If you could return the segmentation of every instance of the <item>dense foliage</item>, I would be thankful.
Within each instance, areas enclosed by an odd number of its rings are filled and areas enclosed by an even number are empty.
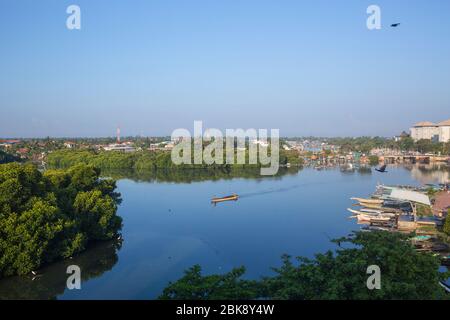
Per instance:
[[[388,145],[392,141],[388,139],[381,137],[348,137],[346,138],[328,138],[327,141],[330,144],[340,147],[341,152],[345,153],[355,151],[365,153],[369,153],[371,149],[376,148],[384,147]]]
[[[445,297],[445,293],[437,282],[449,275],[438,273],[439,263],[437,258],[427,253],[417,253],[403,235],[386,232],[375,232],[369,233],[359,232],[348,237],[335,240],[339,247],[335,253],[329,251],[324,254],[317,254],[314,259],[297,257],[297,266],[288,255],[283,256],[283,265],[279,268],[274,268],[275,275],[257,280],[246,280],[241,278],[245,271],[243,267],[235,269],[225,275],[215,275],[201,276],[201,269],[198,265],[190,268],[180,280],[169,284],[159,299],[305,299],[439,299]],[[366,283],[369,276],[366,272],[369,265],[379,265],[381,272],[381,290],[368,290]]]
[[[115,181],[100,179],[100,171],[94,167],[82,164],[73,167],[67,170],[51,170],[41,173],[34,165],[23,165],[16,163],[0,165],[0,277],[8,276],[16,274],[25,274],[47,263],[60,259],[69,257],[85,249],[92,241],[111,239],[121,227],[121,218],[116,215],[117,206],[120,201],[120,195],[115,192]]]
[[[128,169],[154,171],[159,170],[203,169],[214,170],[252,168],[257,168],[261,165],[251,165],[247,164],[239,165],[235,164],[231,165],[227,164],[210,164],[192,165],[188,164],[176,165],[172,162],[170,151],[163,151],[151,152],[147,151],[129,152],[104,151],[82,150],[60,150],[49,154],[47,160],[48,164],[53,167],[67,167],[79,163],[86,163],[104,169]],[[302,160],[296,151],[292,151],[280,150],[279,161],[281,166],[289,163],[292,165],[301,165]]]

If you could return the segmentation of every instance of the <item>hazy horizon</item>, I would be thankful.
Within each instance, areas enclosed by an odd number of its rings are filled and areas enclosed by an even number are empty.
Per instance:
[[[31,137],[23,136],[0,136],[0,140],[12,140],[16,139],[18,140],[22,139],[27,140],[37,139],[42,140],[50,138],[51,139],[105,139],[116,139],[118,135],[112,135],[108,136],[29,136]],[[311,138],[321,140],[319,139],[350,138],[354,139],[367,137],[372,138],[378,137],[388,139],[396,137],[394,136],[296,136],[280,136],[281,139],[306,139]],[[121,136],[122,142],[128,138],[164,138],[172,136],[169,134],[167,135],[156,135],[152,136],[136,135],[131,135]],[[270,138],[270,131],[269,136]]]
[[[450,35],[450,2],[438,0],[394,1],[347,1],[342,3],[326,1],[205,1],[150,1],[137,0],[132,2],[97,0],[57,1],[41,3],[29,0],[0,2],[1,73],[0,78],[0,137],[23,138],[44,137],[114,137],[117,125],[121,127],[123,136],[169,136],[177,127],[193,131],[193,120],[202,120],[205,128],[277,128],[284,137],[320,136],[337,137],[376,136],[391,137],[409,129],[415,123],[422,121],[440,122],[450,118],[450,43],[448,39]],[[81,30],[67,30],[66,25],[66,9],[71,3],[81,7]],[[381,7],[382,30],[367,30],[367,7],[373,3]],[[398,28],[391,28],[390,23],[401,22]]]

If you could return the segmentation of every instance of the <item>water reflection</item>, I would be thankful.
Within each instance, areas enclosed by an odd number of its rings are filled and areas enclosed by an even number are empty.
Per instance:
[[[0,300],[13,299],[54,299],[65,291],[67,278],[70,276],[66,272],[68,265],[78,265],[81,270],[82,286],[85,281],[102,276],[106,272],[112,269],[118,260],[117,251],[120,250],[121,244],[115,241],[109,241],[96,244],[81,254],[70,259],[52,264],[39,270],[39,276],[33,280],[33,276],[21,276],[9,277],[1,280],[0,291]]]
[[[195,169],[173,170],[162,170],[154,171],[150,170],[146,171],[129,169],[118,169],[102,170],[102,175],[110,177],[117,180],[124,179],[129,179],[134,181],[149,182],[163,182],[186,183],[206,181],[228,180],[236,178],[251,179],[255,180],[274,179],[280,178],[287,175],[296,175],[303,167],[280,168],[275,176],[262,176],[259,168],[229,168],[225,167],[221,169]]]
[[[423,184],[432,183],[440,183],[445,184],[450,182],[450,167],[445,164],[441,164],[437,164],[415,165],[410,165],[405,168],[411,170],[411,176]]]

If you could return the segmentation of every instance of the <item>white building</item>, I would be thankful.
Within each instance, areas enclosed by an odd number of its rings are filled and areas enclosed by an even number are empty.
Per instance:
[[[66,141],[65,143],[64,141],[64,146],[67,148],[73,148],[75,145],[75,143],[70,141]]]
[[[133,147],[124,143],[122,144],[111,144],[107,146],[105,146],[102,148],[106,151],[116,151],[129,152],[133,152],[137,150]]]
[[[450,140],[450,119],[442,122],[441,122],[438,124],[439,128],[439,141],[442,142],[449,142]]]
[[[439,135],[439,127],[435,124],[431,122],[427,121],[423,121],[425,122],[420,122],[416,124],[410,129],[411,133],[411,136],[414,141],[423,140],[421,139],[430,140],[436,140],[437,142]]]
[[[260,147],[265,147],[266,149],[269,145],[270,144],[266,141],[258,140],[259,139],[254,139],[250,141],[252,144],[256,144],[258,145],[259,143]]]
[[[437,141],[442,142],[450,142],[450,119],[436,124],[427,121],[423,122],[420,122],[416,124],[410,129],[411,133],[411,138],[415,141],[421,140],[421,139]]]

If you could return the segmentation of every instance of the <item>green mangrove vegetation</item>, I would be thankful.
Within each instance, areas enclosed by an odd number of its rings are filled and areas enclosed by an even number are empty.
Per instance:
[[[294,300],[379,299],[446,299],[444,290],[438,283],[450,275],[439,271],[439,260],[431,254],[417,252],[407,240],[407,235],[381,231],[369,233],[359,232],[333,241],[339,246],[335,252],[329,251],[323,254],[318,254],[312,259],[297,256],[295,264],[290,256],[284,254],[281,267],[273,268],[274,275],[255,280],[242,279],[245,272],[245,267],[236,268],[225,274],[202,275],[200,266],[196,265],[187,270],[182,278],[175,282],[171,282],[164,290],[159,298],[166,299],[206,300],[211,299],[273,299]],[[367,285],[367,268],[372,265],[379,266],[381,273],[381,288],[377,290],[368,290]]]
[[[262,164],[250,165],[247,160],[245,164],[185,164],[177,165],[173,163],[170,151],[163,151],[151,152],[147,151],[127,152],[104,151],[86,150],[58,150],[49,154],[47,158],[47,163],[50,167],[61,168],[69,167],[79,163],[85,163],[103,169],[131,169],[140,171],[173,170],[196,169],[208,169],[210,172],[218,170],[227,171],[237,169],[243,169],[260,168]],[[280,150],[279,164],[282,166],[289,164],[293,166],[300,166],[303,162],[296,151],[292,151]],[[248,151],[246,151],[246,159],[248,159]]]
[[[122,219],[116,215],[117,207],[121,200],[119,194],[115,192],[116,185],[114,180],[106,179],[100,179],[100,170],[90,165],[80,164],[65,170],[51,170],[41,173],[35,166],[28,164],[9,163],[0,165],[0,278],[17,274],[22,275],[51,262],[66,258],[83,251],[92,243],[113,238],[122,227]]]

